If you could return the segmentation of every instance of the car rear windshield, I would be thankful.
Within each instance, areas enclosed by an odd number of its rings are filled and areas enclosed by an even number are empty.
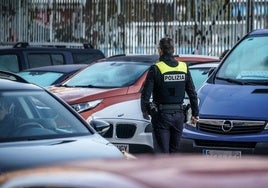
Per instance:
[[[23,72],[18,72],[17,74],[22,77],[29,82],[34,83],[41,86],[46,87],[53,84],[56,80],[63,76],[63,73],[56,72],[52,72],[34,71],[36,72],[30,71],[21,71]]]

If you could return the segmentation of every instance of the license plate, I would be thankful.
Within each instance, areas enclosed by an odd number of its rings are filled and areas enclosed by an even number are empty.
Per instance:
[[[210,157],[221,158],[241,158],[241,151],[237,151],[223,150],[210,150],[204,149],[203,151],[203,155]]]
[[[129,152],[129,145],[127,144],[114,144],[119,150]]]

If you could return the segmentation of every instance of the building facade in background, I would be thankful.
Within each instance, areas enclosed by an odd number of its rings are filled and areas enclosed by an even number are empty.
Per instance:
[[[55,42],[90,43],[96,48],[100,49],[108,56],[122,53],[129,54],[153,54],[157,52],[156,47],[160,38],[168,36],[174,39],[176,47],[175,54],[187,54],[191,53],[209,55],[220,55],[224,50],[229,49],[245,34],[253,29],[268,28],[268,0],[154,0],[1,0],[0,5],[0,13],[2,16],[0,22],[0,42],[1,46],[12,43],[25,41],[30,42]]]

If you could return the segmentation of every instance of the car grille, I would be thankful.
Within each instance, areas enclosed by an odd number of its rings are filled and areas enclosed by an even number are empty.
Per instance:
[[[116,134],[117,138],[130,138],[134,136],[136,130],[136,126],[133,124],[117,124],[116,127]]]
[[[110,128],[109,129],[103,136],[103,137],[108,138],[112,138],[113,136],[113,132],[115,129],[115,134],[117,135],[114,135],[118,138],[132,138],[135,134],[137,128],[135,124],[127,124],[122,123],[118,124],[110,124]]]
[[[200,119],[198,125],[197,123],[197,128],[201,131],[219,134],[244,134],[257,133],[263,131],[265,126],[265,121],[252,121],[232,120],[227,120],[209,119]]]

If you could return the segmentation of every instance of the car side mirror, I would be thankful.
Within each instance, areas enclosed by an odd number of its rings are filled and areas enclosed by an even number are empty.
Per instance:
[[[110,128],[110,124],[108,122],[101,120],[93,119],[95,120],[92,120],[90,121],[90,125],[101,135],[103,136],[109,129]]]

